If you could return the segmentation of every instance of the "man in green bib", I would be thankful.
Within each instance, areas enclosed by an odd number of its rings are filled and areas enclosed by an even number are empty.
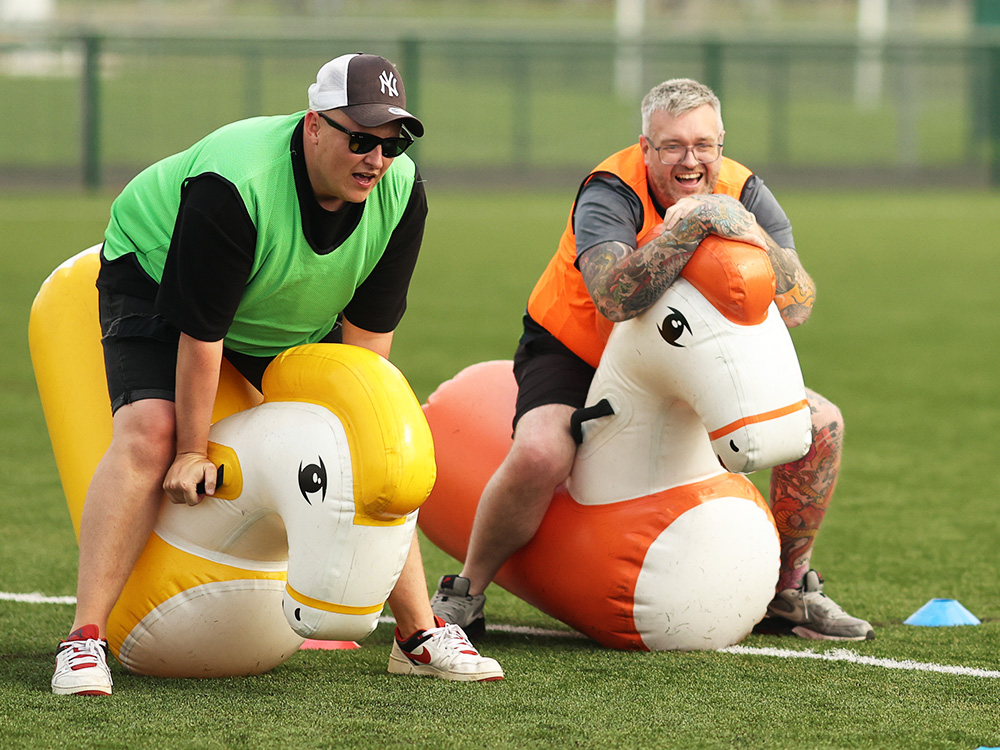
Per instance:
[[[426,195],[415,164],[403,153],[425,129],[406,108],[404,84],[392,63],[376,55],[349,54],[324,64],[308,92],[309,110],[291,115],[251,118],[222,127],[188,149],[152,165],[132,180],[113,204],[102,253],[98,284],[102,338],[113,418],[113,439],[90,484],[82,516],[76,614],[71,634],[60,643],[52,688],[56,694],[111,694],[104,635],[107,619],[154,525],[163,491],[176,503],[196,504],[216,489],[216,468],[207,457],[209,427],[223,356],[257,387],[272,357],[295,345],[331,340],[361,346],[388,358],[394,330],[406,308],[406,293],[421,244],[427,210]],[[496,661],[479,655],[458,628],[434,617],[430,607],[416,537],[389,604],[398,623],[388,670],[457,680],[491,680],[504,675]]]

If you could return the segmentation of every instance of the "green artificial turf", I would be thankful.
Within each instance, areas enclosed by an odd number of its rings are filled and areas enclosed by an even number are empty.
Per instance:
[[[840,661],[793,659],[761,653],[621,653],[569,636],[492,632],[479,645],[507,671],[503,682],[470,685],[386,675],[392,624],[383,624],[355,651],[303,651],[265,676],[201,681],[135,677],[114,664],[115,694],[111,699],[58,698],[49,693],[54,647],[73,619],[71,605],[0,601],[0,748],[503,748],[970,748],[1000,746],[1000,680]],[[1000,195],[971,192],[791,192],[775,189],[792,219],[801,256],[820,289],[814,316],[794,336],[807,384],[837,403],[844,413],[847,439],[840,483],[813,557],[836,601],[876,625],[877,640],[849,645],[753,635],[743,642],[752,649],[841,650],[860,656],[1000,671],[1000,489],[995,460],[1000,418],[1000,352],[996,345]],[[60,261],[100,240],[112,195],[0,194],[0,320],[0,592],[71,596],[75,588],[76,547],[36,393],[27,348],[28,307],[41,282]],[[447,192],[430,186],[430,221],[406,316],[395,338],[393,357],[421,399],[465,365],[512,354],[527,293],[555,247],[573,192]],[[978,627],[917,628],[902,621],[935,596],[957,599],[983,621]],[[495,586],[489,592],[489,622],[566,630]],[[458,565],[424,540],[428,585]]]

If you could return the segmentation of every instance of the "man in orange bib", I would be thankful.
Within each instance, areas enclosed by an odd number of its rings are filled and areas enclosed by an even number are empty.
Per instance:
[[[654,87],[642,101],[642,131],[638,143],[606,158],[581,184],[556,253],[530,295],[513,369],[518,383],[513,445],[481,496],[462,574],[443,576],[432,602],[435,614],[474,633],[483,627],[484,590],[508,558],[534,537],[556,488],[568,478],[578,448],[569,430],[573,411],[582,407],[613,323],[640,315],[670,286],[708,233],[759,245],[768,251],[776,276],[776,303],[787,326],[794,327],[808,320],[815,298],[815,286],[798,259],[788,218],[764,182],[743,165],[722,156],[724,133],[719,100],[710,89],[691,79],[673,79]],[[870,623],[850,615],[823,593],[823,580],[809,565],[815,537],[837,483],[844,426],[838,407],[815,392],[807,391],[812,415],[813,445],[803,459],[772,469],[770,499],[781,542],[781,568],[775,596],[768,608],[768,628],[814,639],[861,640],[875,637]]]

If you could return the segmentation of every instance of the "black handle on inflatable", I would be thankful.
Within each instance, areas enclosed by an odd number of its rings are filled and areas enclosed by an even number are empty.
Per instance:
[[[218,467],[217,472],[217,487],[222,485],[224,481],[224,464]],[[196,485],[196,492],[200,495],[205,494],[205,482],[203,481]]]
[[[612,415],[615,413],[613,408],[607,399],[603,399],[589,407],[582,407],[575,410],[571,418],[571,434],[577,445],[582,444],[583,440],[582,423],[593,419]]]

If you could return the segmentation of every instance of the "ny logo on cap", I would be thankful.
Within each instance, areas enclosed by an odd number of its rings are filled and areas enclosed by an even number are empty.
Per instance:
[[[389,71],[383,71],[379,77],[381,94],[388,93],[389,96],[398,96],[395,76]]]

